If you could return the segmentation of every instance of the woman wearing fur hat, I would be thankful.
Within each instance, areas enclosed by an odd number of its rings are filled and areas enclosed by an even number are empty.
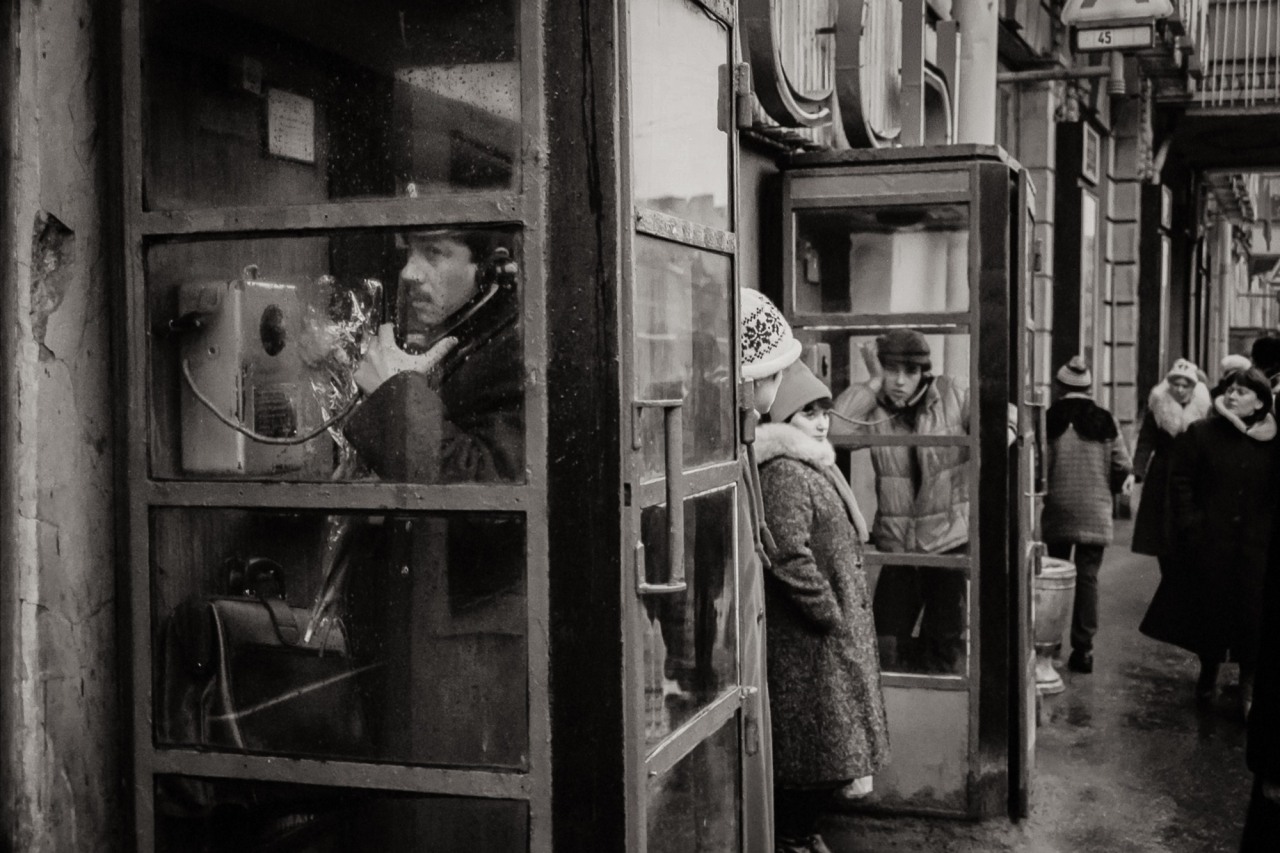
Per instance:
[[[870,448],[871,461],[876,477],[877,507],[869,541],[880,551],[894,553],[955,554],[967,550],[969,531],[968,448],[952,446],[881,445]],[[918,330],[892,329],[861,350],[870,380],[847,388],[835,401],[833,434],[912,435],[967,435],[969,426],[969,393],[947,376],[934,376],[929,342]],[[884,668],[910,671],[952,673],[961,671],[964,663],[964,618],[966,578],[954,568],[886,565],[881,570],[874,595],[874,610]],[[918,622],[919,636],[912,636]]]
[[[836,466],[834,449],[828,441],[830,391],[799,361],[786,370],[770,415],[776,422],[760,426],[757,441],[765,514],[776,545],[766,576],[768,678],[772,714],[778,851],[818,853],[829,850],[815,831],[817,819],[839,789],[853,780],[871,775],[888,760],[888,740],[875,633],[862,557],[867,528],[848,482]]]
[[[1143,487],[1135,521],[1131,549],[1135,553],[1159,557],[1162,575],[1166,573],[1171,553],[1167,492],[1168,476],[1174,439],[1181,434],[1192,424],[1208,416],[1213,406],[1209,389],[1199,378],[1198,366],[1187,360],[1179,357],[1162,381],[1152,389],[1137,441],[1134,460],[1134,474]]]
[[[1077,576],[1070,638],[1072,651],[1067,665],[1075,672],[1090,673],[1093,667],[1093,639],[1098,626],[1098,575],[1104,552],[1113,535],[1113,493],[1132,488],[1130,457],[1113,415],[1092,400],[1092,375],[1084,360],[1077,355],[1059,369],[1055,378],[1056,401],[1049,408],[1046,416],[1048,441],[1046,459],[1047,487],[1040,529],[1051,556],[1066,559],[1074,554]]]
[[[1169,485],[1169,504],[1173,522],[1173,545],[1188,556],[1187,578],[1164,576],[1142,626],[1145,633],[1197,653],[1201,666],[1196,695],[1210,700],[1215,692],[1219,664],[1229,652],[1240,665],[1241,706],[1246,715],[1251,704],[1253,676],[1257,659],[1263,590],[1277,499],[1275,488],[1278,456],[1272,394],[1267,377],[1256,369],[1235,372],[1222,396],[1214,400],[1214,413],[1192,425],[1175,441]]]

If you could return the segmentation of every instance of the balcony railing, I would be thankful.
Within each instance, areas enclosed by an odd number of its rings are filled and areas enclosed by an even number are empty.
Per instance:
[[[1280,0],[1215,0],[1208,5],[1203,41],[1197,41],[1204,75],[1198,85],[1197,102],[1204,107],[1280,107]]]

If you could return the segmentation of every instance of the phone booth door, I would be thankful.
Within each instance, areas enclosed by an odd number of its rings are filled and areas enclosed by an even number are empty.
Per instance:
[[[1019,540],[1010,408],[1019,398],[1014,363],[1021,336],[1011,334],[1012,299],[1020,274],[1015,259],[1024,223],[1015,213],[1019,171],[998,148],[842,152],[797,156],[783,183],[783,304],[810,361],[835,394],[831,438],[871,530],[866,556],[891,742],[891,763],[876,776],[869,803],[875,808],[974,816],[1006,812],[1009,800],[992,792],[1010,792],[1017,727],[1008,697],[1015,691],[1019,710],[1026,707],[1025,673],[1009,664],[1027,615],[1011,604],[1011,551]]]
[[[628,850],[766,850],[773,839],[752,836],[747,820],[760,807],[744,807],[745,713],[754,696],[740,660],[754,639],[739,626],[744,592],[738,573],[737,520],[740,506],[736,392],[737,365],[736,144],[731,122],[721,121],[727,71],[734,61],[733,17],[683,0],[648,0],[625,7],[624,67],[629,98],[622,112],[624,134],[623,209],[634,214],[623,236],[624,467],[627,479],[623,597],[627,718]]]

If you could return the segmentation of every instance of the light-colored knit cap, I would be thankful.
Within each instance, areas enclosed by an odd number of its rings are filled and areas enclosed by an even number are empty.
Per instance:
[[[797,360],[801,353],[802,345],[794,336],[788,323],[774,304],[762,294],[754,290],[743,288],[740,292],[742,317],[740,329],[741,338],[742,378],[750,380],[763,379],[778,373]]]
[[[1093,383],[1091,372],[1088,366],[1082,357],[1078,355],[1073,357],[1056,372],[1056,380],[1064,386],[1071,388],[1090,389]]]
[[[1178,358],[1166,375],[1165,379],[1170,379],[1180,377],[1188,380],[1194,385],[1199,382],[1199,374],[1197,365],[1185,358]],[[1244,367],[1247,369],[1250,365],[1246,358]],[[1225,368],[1225,358],[1224,360],[1224,370]]]

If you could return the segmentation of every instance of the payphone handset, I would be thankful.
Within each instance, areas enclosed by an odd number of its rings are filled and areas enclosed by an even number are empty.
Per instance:
[[[301,469],[307,452],[302,444],[272,444],[255,441],[217,417],[213,409],[226,414],[255,434],[285,440],[297,435],[304,417],[306,376],[299,346],[303,329],[302,306],[296,285],[257,280],[251,266],[242,278],[228,281],[186,283],[179,287],[178,317],[200,317],[180,339],[180,362],[187,375],[181,391],[181,464],[186,473],[246,475],[281,473]]]

